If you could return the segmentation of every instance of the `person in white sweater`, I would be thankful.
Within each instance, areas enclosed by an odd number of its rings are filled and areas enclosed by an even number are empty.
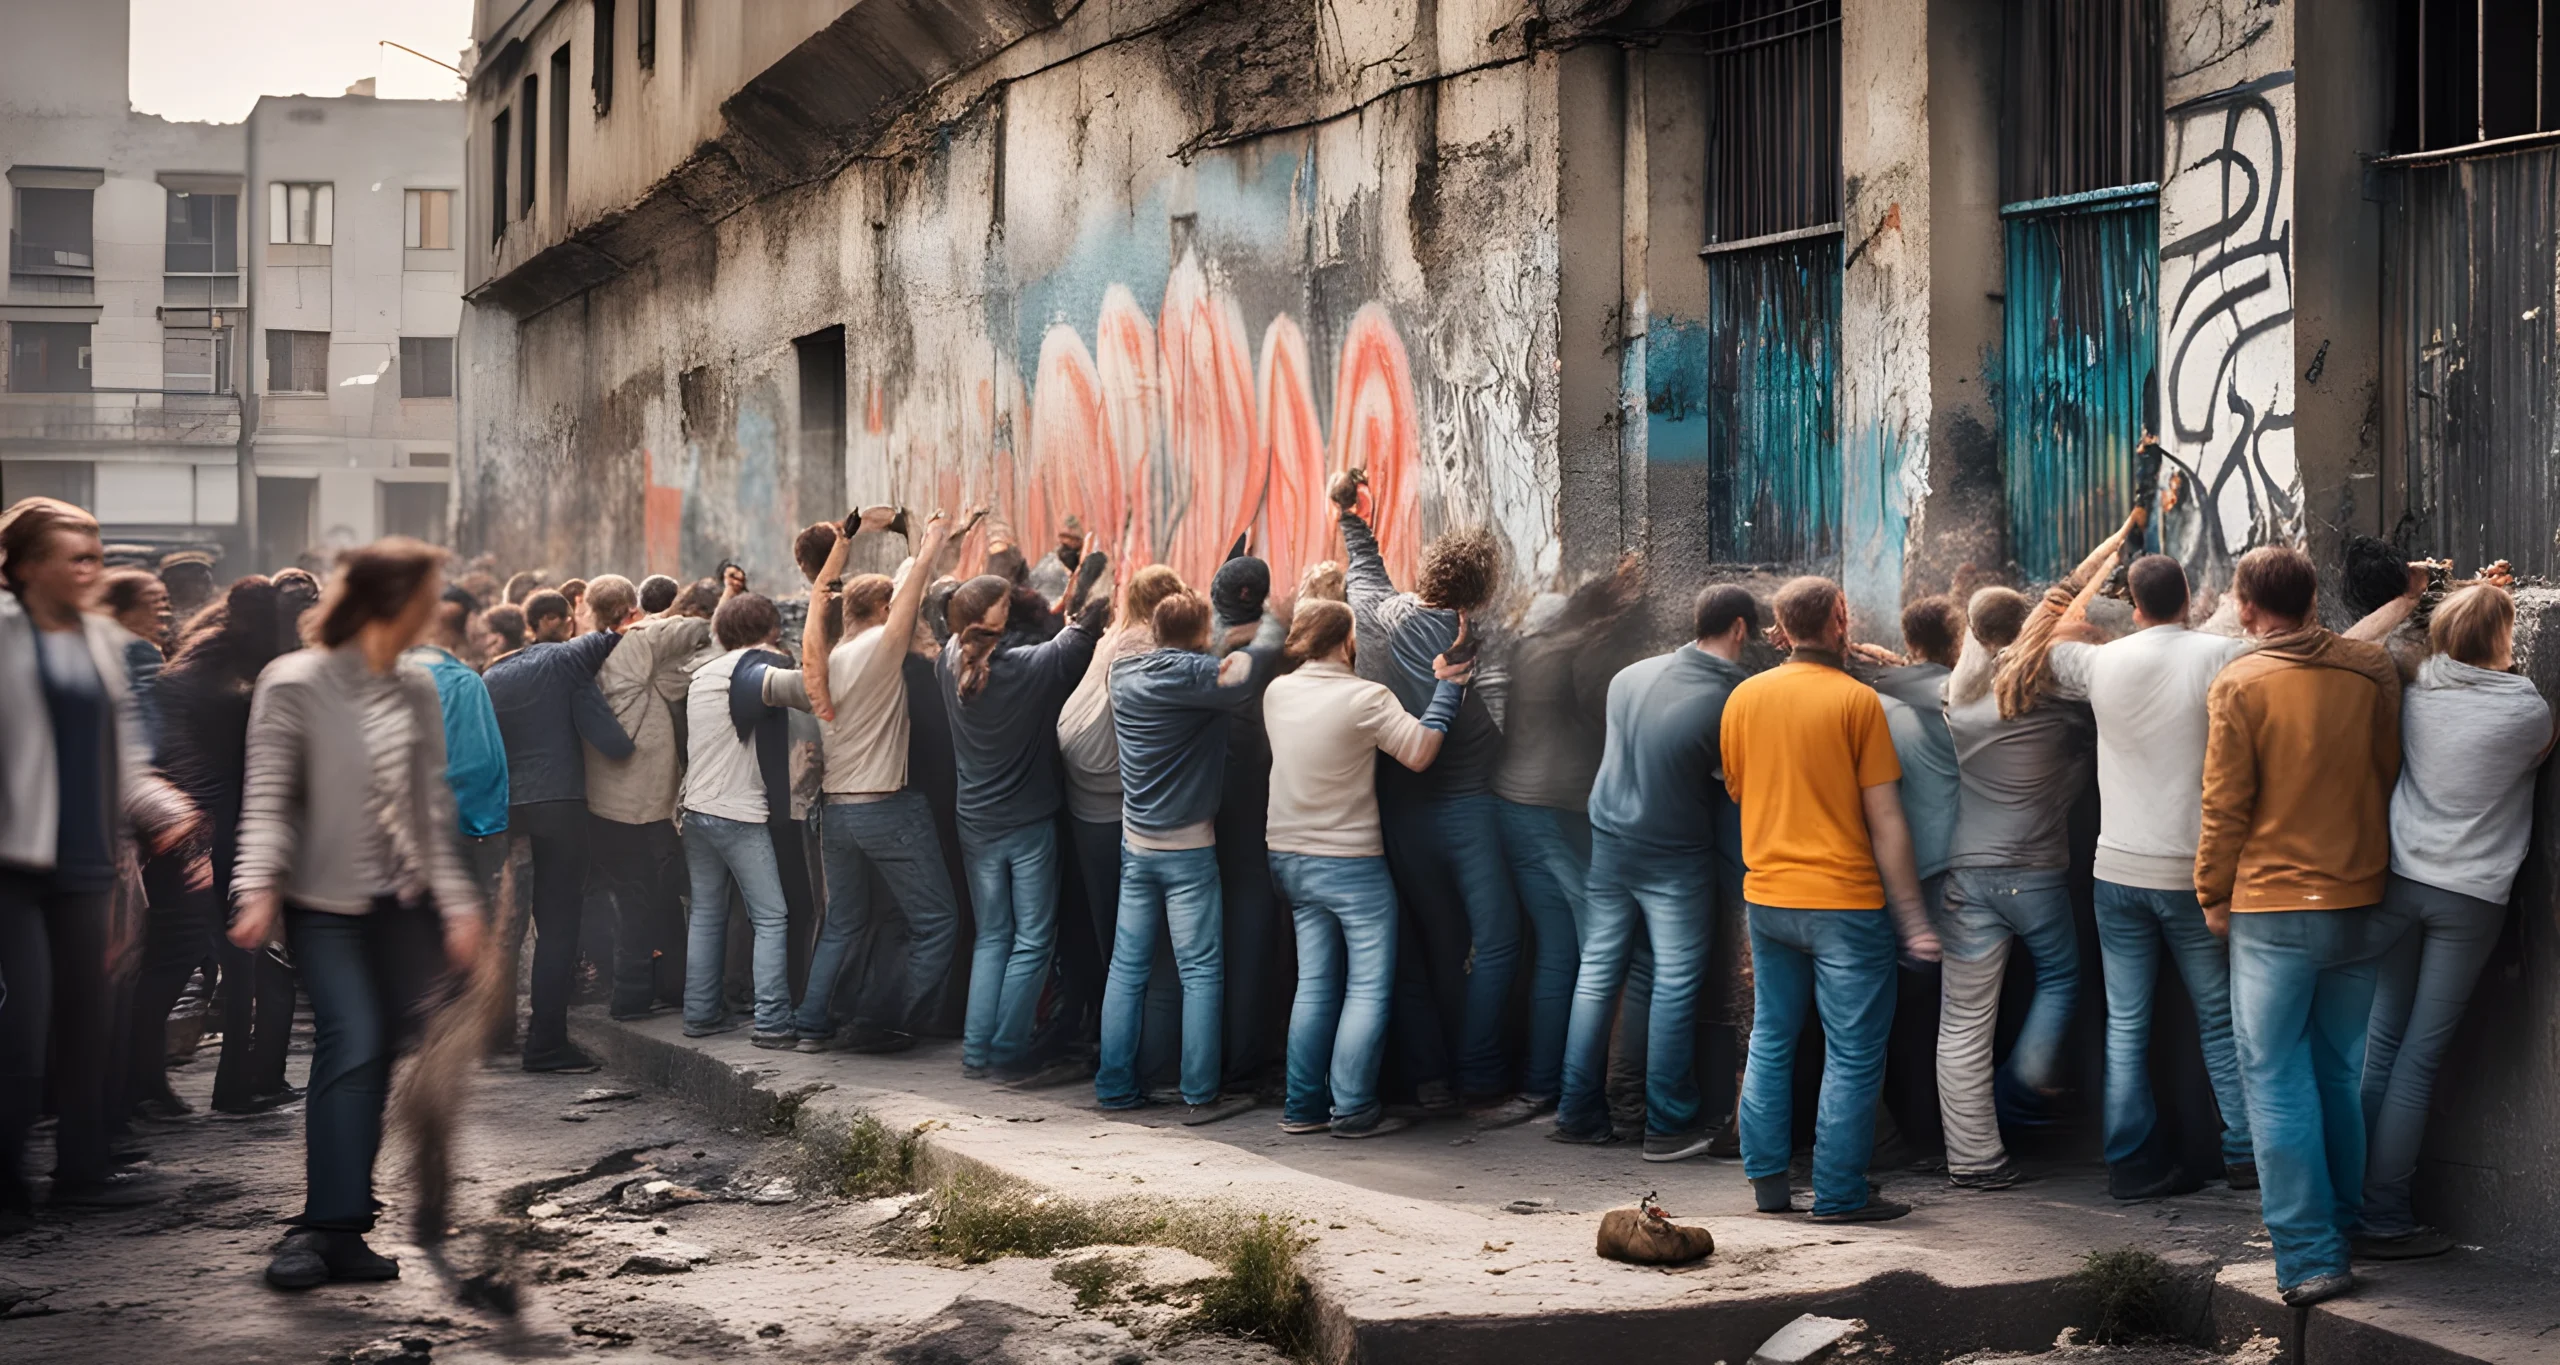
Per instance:
[[[2444,1253],[2453,1245],[2448,1235],[2414,1221],[2410,1191],[2435,1077],[2506,917],[2506,903],[2530,840],[2535,774],[2555,740],[2553,713],[2532,682],[2513,672],[2514,602],[2503,587],[2485,583],[2461,589],[2436,608],[2428,629],[2429,651],[2402,699],[2402,766],[2390,803],[2390,876],[2378,920],[2400,938],[2382,960],[2368,1030],[2362,1093],[2368,1141],[2362,1212],[2353,1250],[2359,1259],[2407,1259]]]

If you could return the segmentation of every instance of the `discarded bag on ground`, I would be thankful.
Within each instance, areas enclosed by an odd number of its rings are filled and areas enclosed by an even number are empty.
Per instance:
[[[1702,1259],[1714,1251],[1714,1239],[1706,1227],[1673,1223],[1668,1215],[1649,1194],[1635,1206],[1609,1210],[1601,1217],[1596,1250],[1601,1257],[1641,1265],[1678,1265]]]

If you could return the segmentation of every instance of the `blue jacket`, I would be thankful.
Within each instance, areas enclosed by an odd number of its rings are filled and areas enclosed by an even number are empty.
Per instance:
[[[1613,678],[1608,692],[1605,748],[1587,808],[1593,829],[1654,852],[1687,856],[1712,855],[1740,869],[1739,815],[1721,777],[1721,717],[1732,688],[1746,677],[1743,668],[1691,645],[1631,665]]]
[[[483,677],[503,740],[509,775],[509,801],[514,805],[585,799],[582,739],[610,758],[629,757],[635,746],[613,714],[594,677],[621,639],[616,633],[598,631],[564,642],[536,643],[491,665]]]
[[[1274,670],[1278,652],[1262,645],[1245,651],[1252,662],[1247,680],[1228,687],[1219,685],[1220,659],[1188,650],[1160,649],[1115,660],[1111,668],[1109,688],[1120,761],[1125,825],[1143,833],[1164,834],[1213,819],[1219,808],[1228,756],[1231,713],[1257,698]]]
[[[463,837],[477,838],[504,832],[508,828],[509,776],[505,748],[489,693],[480,675],[443,648],[425,644],[409,651],[407,658],[427,671],[437,689],[446,741],[446,780],[456,800],[458,828]]]

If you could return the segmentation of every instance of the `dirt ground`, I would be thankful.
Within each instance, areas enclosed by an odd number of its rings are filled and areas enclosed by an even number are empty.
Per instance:
[[[508,1065],[477,1076],[457,1159],[456,1232],[435,1255],[410,1241],[404,1172],[386,1152],[377,1248],[401,1261],[399,1281],[283,1294],[266,1287],[259,1275],[302,1191],[301,1107],[243,1119],[209,1114],[147,1127],[139,1137],[170,1197],[140,1211],[47,1215],[35,1230],[0,1242],[0,1359],[17,1364],[168,1359],[174,1347],[228,1365],[258,1362],[681,1361],[1077,1362],[1269,1365],[1280,1357],[1262,1345],[1184,1331],[1185,1285],[1213,1272],[1208,1263],[1165,1249],[1119,1251],[1099,1275],[1095,1250],[969,1266],[928,1254],[915,1195],[867,1202],[802,1196],[793,1182],[795,1148],[770,1136],[724,1131],[670,1097],[635,1092],[609,1072],[583,1077],[530,1077]],[[210,1056],[172,1072],[179,1093],[203,1111],[211,1083]]]

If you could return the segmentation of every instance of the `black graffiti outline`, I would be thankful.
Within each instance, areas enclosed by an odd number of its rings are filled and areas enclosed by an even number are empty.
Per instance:
[[[2219,114],[2224,122],[2220,142],[2181,170],[2181,174],[2218,170],[2224,210],[2217,221],[2161,246],[2161,260],[2194,258],[2168,316],[2176,336],[2165,381],[2169,440],[2203,448],[2213,438],[2212,400],[2193,424],[2184,415],[2180,380],[2190,352],[2214,320],[2229,317],[2238,330],[2228,342],[2219,342],[2210,394],[2239,421],[2238,429],[2214,463],[2212,477],[2170,448],[2165,458],[2182,475],[2201,525],[2204,567],[2225,565],[2231,557],[2220,506],[2231,483],[2238,479],[2251,543],[2259,543],[2298,513],[2288,485],[2272,476],[2263,451],[2268,437],[2294,429],[2291,412],[2260,412],[2240,394],[2236,372],[2241,356],[2258,337],[2291,325],[2294,315],[2290,305],[2252,323],[2239,323],[2241,306],[2273,290],[2280,272],[2288,301],[2292,295],[2290,214],[2278,224],[2286,173],[2282,128],[2269,92],[2293,84],[2289,69],[2192,98],[2167,109],[2173,139],[2189,122]],[[2241,133],[2254,119],[2265,128],[2268,165],[2262,170],[2240,146]],[[2270,262],[2257,273],[2236,283],[2225,278],[2227,271],[2261,258]],[[2190,304],[2207,287],[2218,290],[2191,315]],[[2236,179],[2245,188],[2236,209],[2231,198]]]

